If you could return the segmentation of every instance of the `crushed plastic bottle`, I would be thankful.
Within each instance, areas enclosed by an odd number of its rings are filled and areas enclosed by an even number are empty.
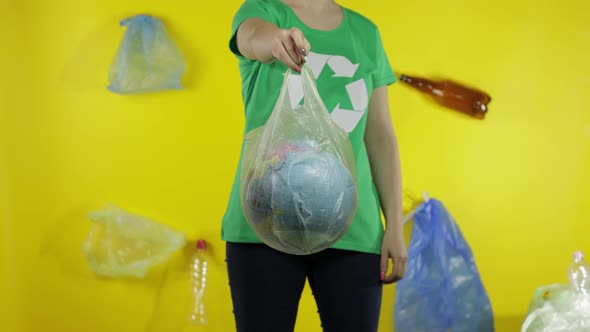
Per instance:
[[[196,250],[191,260],[191,270],[192,292],[192,309],[190,315],[189,320],[192,325],[201,325],[207,323],[205,300],[207,284],[207,272],[208,268],[207,251],[207,246],[205,240],[198,240],[196,246]]]
[[[213,328],[208,319],[206,292],[207,288],[208,271],[211,266],[211,257],[205,240],[191,241],[179,255],[175,255],[170,261],[160,286],[152,315],[145,332],[173,332],[208,331]]]
[[[568,269],[568,277],[571,285],[574,291],[575,292],[588,295],[590,292],[590,267],[584,260],[584,256],[582,251],[576,251],[573,255],[573,262]]]

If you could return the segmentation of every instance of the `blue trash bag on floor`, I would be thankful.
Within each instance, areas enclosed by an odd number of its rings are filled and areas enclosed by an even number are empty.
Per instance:
[[[493,314],[489,299],[483,286],[470,248],[455,222],[441,202],[435,199],[431,199],[418,207],[414,216],[414,223],[408,253],[408,263],[406,276],[398,283],[394,313],[395,321],[395,332],[494,332]]]
[[[113,92],[123,94],[130,94],[152,92],[164,90],[175,90],[182,89],[181,78],[185,70],[185,63],[180,51],[160,20],[147,15],[138,15],[122,20],[120,24],[127,28],[123,39],[110,69],[108,89]]]

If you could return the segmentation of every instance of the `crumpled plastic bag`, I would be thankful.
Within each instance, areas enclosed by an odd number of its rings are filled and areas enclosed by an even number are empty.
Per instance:
[[[435,199],[430,199],[419,206],[416,210],[408,253],[407,274],[398,284],[394,311],[396,332],[494,332],[493,314],[490,302],[482,283],[470,248],[456,224],[441,202]]]
[[[144,217],[132,214],[112,205],[108,205],[105,209],[90,213],[89,218],[93,223],[86,238],[82,244],[82,251],[86,258],[91,269],[99,275],[109,277],[144,277],[151,267],[164,262],[177,250],[184,246],[185,240],[184,234]]]
[[[181,78],[185,70],[185,63],[181,53],[177,47],[174,41],[168,33],[161,21],[148,15],[138,15],[122,20],[120,25],[128,27],[117,54],[111,66],[109,78],[110,84],[107,88],[115,93],[126,94],[132,94],[167,90],[182,89]]]
[[[541,287],[536,290],[532,301],[529,307],[528,313],[522,327],[521,332],[590,332],[590,294],[586,294],[574,292],[571,285],[555,284]]]
[[[304,103],[293,108],[290,101],[288,89],[292,73],[289,69],[285,74],[281,92],[271,115],[264,126],[254,129],[246,135],[242,161],[240,188],[242,208],[248,223],[261,240],[271,247],[287,253],[303,255],[320,251],[330,246],[342,237],[348,228],[356,212],[358,198],[354,157],[348,134],[334,122],[319,95],[311,68],[307,64],[302,65],[301,81],[303,85]]]

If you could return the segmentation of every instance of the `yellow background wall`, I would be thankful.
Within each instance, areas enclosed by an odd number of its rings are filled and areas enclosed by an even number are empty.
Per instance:
[[[219,229],[237,161],[243,122],[237,61],[227,49],[230,22],[241,1],[148,1],[0,0],[0,195],[1,247],[0,331],[142,331],[151,314],[162,271],[157,269],[143,282],[98,280],[88,269],[78,247],[90,225],[84,215],[108,201],[186,232],[190,238],[203,236],[210,241],[214,257],[210,287],[210,331],[233,331],[234,327]],[[404,187],[416,193],[426,190],[447,204],[471,246],[495,311],[498,331],[517,331],[536,286],[564,281],[571,251],[583,248],[590,256],[590,110],[587,97],[590,90],[590,5],[586,0],[546,1],[533,0],[345,1],[341,3],[363,13],[378,24],[395,71],[402,73],[451,78],[483,88],[493,96],[486,121],[473,120],[435,106],[419,94],[399,84],[390,88],[392,116],[399,139],[403,165]],[[118,27],[119,19],[141,12],[161,16],[184,52],[188,65],[184,91],[122,97],[105,90],[108,68],[125,29]],[[319,331],[319,322],[310,292],[305,290],[296,331]],[[391,331],[394,286],[385,289],[380,331]]]

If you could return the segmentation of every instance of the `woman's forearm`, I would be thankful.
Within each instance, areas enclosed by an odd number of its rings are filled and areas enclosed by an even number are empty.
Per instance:
[[[252,60],[257,60],[261,62],[266,63],[273,61],[274,59],[272,52],[281,29],[274,24],[259,18],[250,18],[242,23],[239,28],[237,34],[237,43],[239,51],[243,56]]]
[[[402,200],[401,173],[399,157],[395,136],[384,138],[384,142],[389,141],[389,144],[380,144],[379,151],[374,153],[369,157],[374,181],[379,195],[382,208],[388,227],[393,226],[402,226]],[[398,225],[389,225],[393,223]]]
[[[386,88],[379,88],[374,91],[369,107],[369,115],[365,137],[365,141],[374,182],[378,192],[382,209],[387,223],[387,228],[393,227],[397,229],[401,228],[402,224],[402,191],[401,170],[398,146],[396,137],[391,122]]]

